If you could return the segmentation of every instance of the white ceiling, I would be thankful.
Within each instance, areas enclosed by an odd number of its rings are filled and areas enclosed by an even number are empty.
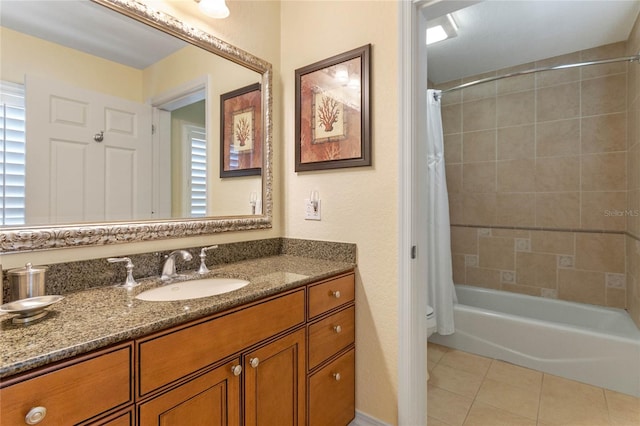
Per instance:
[[[185,42],[112,11],[100,5],[84,0],[0,0],[0,25],[113,61],[139,69],[143,69],[185,46]]]
[[[436,84],[547,58],[617,42],[627,40],[640,8],[640,0],[489,0],[478,2],[463,2],[455,0],[445,0],[425,9],[427,20],[435,19],[447,9],[442,3],[448,4],[450,10],[455,10],[457,5],[464,7],[451,13],[459,28],[457,37],[428,46],[428,78]]]

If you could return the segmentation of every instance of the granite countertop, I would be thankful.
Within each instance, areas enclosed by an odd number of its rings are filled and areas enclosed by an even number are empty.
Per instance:
[[[37,367],[123,341],[141,336],[269,296],[353,269],[355,264],[287,255],[280,255],[222,265],[203,277],[195,274],[190,278],[217,277],[231,277],[249,280],[250,284],[238,290],[225,294],[203,298],[168,302],[150,302],[134,299],[140,292],[162,285],[157,277],[139,280],[140,285],[132,289],[113,286],[96,288],[67,294],[63,300],[46,309],[50,311],[46,318],[27,325],[14,325],[11,321],[12,315],[0,315],[0,379]]]

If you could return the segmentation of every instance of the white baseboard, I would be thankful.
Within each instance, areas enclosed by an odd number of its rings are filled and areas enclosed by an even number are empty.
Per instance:
[[[356,414],[355,419],[348,426],[391,426],[389,424],[377,419],[357,410],[356,409]]]

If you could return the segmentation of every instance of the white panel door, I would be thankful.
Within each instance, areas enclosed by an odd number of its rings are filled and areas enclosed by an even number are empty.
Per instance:
[[[141,104],[34,76],[26,76],[26,216],[28,224],[47,224],[141,219],[151,218],[152,213],[152,183],[151,107]],[[102,132],[102,141],[93,140]]]

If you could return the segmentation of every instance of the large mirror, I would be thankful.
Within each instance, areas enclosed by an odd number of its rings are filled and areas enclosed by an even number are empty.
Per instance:
[[[36,1],[5,0],[0,11],[0,85],[1,93],[0,128],[3,136],[0,145],[0,247],[4,252],[198,235],[226,231],[271,227],[271,93],[272,77],[271,64],[134,0],[94,0]]]

